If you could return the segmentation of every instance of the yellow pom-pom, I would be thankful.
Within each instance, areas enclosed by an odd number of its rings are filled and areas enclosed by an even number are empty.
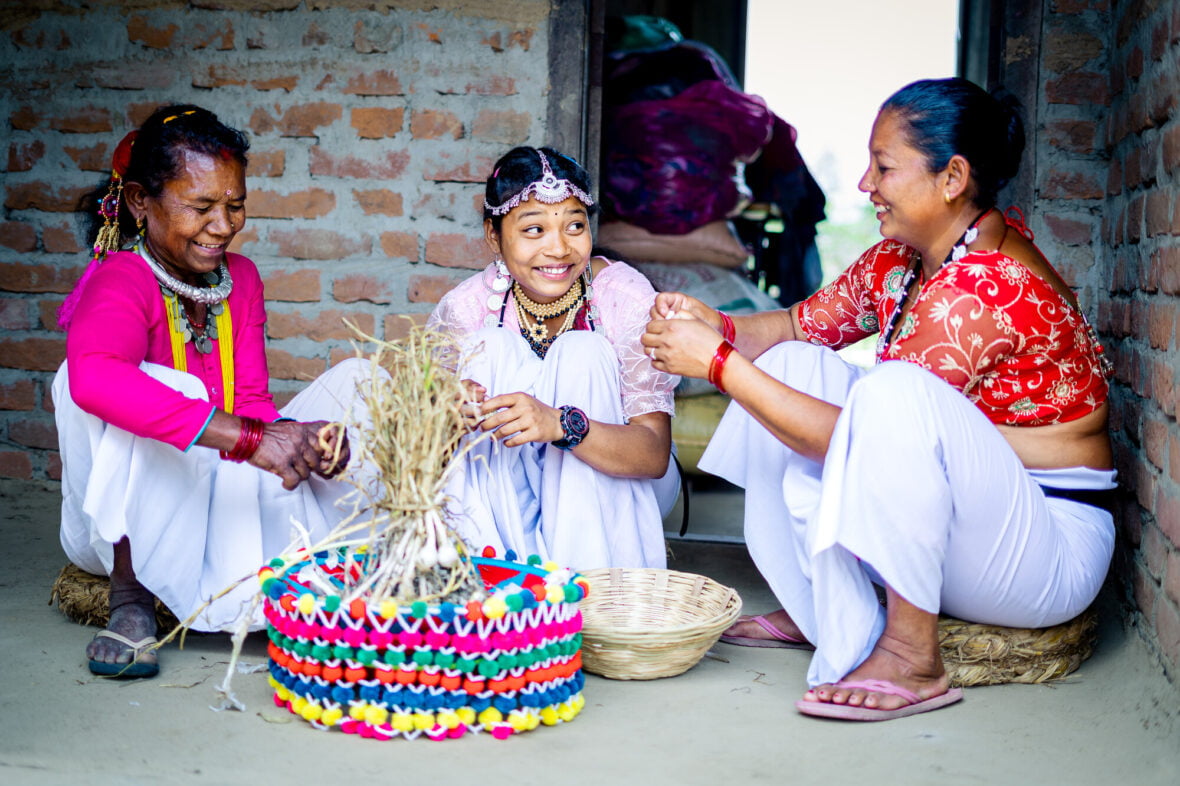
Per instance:
[[[352,704],[349,708],[349,716],[355,720],[364,720],[367,705],[361,704]]]
[[[280,685],[275,685],[275,691],[276,695],[280,700],[285,702],[290,700],[293,694],[286,688]]]
[[[318,720],[323,713],[323,709],[318,704],[307,702],[299,713],[305,720],[312,721]]]
[[[290,702],[290,710],[296,714],[302,715],[302,712],[307,703],[306,699],[301,696],[295,696]]]
[[[526,731],[530,729],[529,718],[519,710],[513,710],[508,714],[507,722],[512,726],[515,731],[520,732]]]
[[[274,571],[268,567],[264,567],[259,571],[258,575],[258,579],[260,584],[264,583],[268,579],[274,577]]]
[[[496,707],[489,707],[479,713],[478,717],[479,723],[486,727],[503,722],[503,715]]]
[[[546,599],[551,603],[556,604],[564,602],[565,597],[563,588],[557,586],[549,586],[546,591]]]
[[[393,599],[387,599],[382,601],[379,608],[379,613],[383,618],[390,619],[396,617],[398,610],[398,604]]]
[[[473,708],[466,706],[457,709],[456,713],[460,722],[466,725],[474,725],[476,721],[476,714]]]
[[[364,716],[365,721],[372,725],[381,725],[386,722],[388,716],[388,712],[385,708],[378,705],[370,705],[365,709]]]
[[[541,568],[545,571],[550,573],[559,570],[559,566],[555,561],[550,560],[543,563]]]
[[[304,593],[298,598],[297,605],[299,612],[305,615],[311,615],[315,610],[315,596],[310,593]]]
[[[541,722],[548,726],[556,725],[559,721],[558,713],[554,707],[550,706],[546,706],[540,710],[540,718]]]
[[[403,732],[411,732],[414,728],[414,719],[412,715],[408,713],[395,713],[391,719],[391,725],[396,731]]]
[[[343,711],[338,707],[325,709],[320,717],[320,722],[327,726],[334,726],[339,723],[343,716]]]
[[[413,724],[416,729],[424,731],[433,728],[436,724],[433,713],[425,712],[416,712],[413,717]]]
[[[484,615],[490,619],[498,619],[503,617],[507,611],[507,606],[504,599],[494,597],[487,600],[483,605],[482,610]]]
[[[438,724],[448,729],[453,729],[458,727],[461,722],[457,714],[452,710],[443,709],[437,713],[437,720]]]
[[[529,730],[536,729],[540,724],[540,715],[535,710],[529,712],[527,715],[528,724],[527,729]]]
[[[568,702],[564,702],[558,706],[556,711],[561,720],[567,722],[572,721],[579,712]]]

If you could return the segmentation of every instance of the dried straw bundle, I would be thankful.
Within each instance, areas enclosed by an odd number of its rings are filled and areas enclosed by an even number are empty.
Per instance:
[[[952,685],[964,687],[1011,683],[1045,683],[1062,678],[1075,671],[1091,654],[1096,637],[1097,617],[1092,608],[1067,623],[1041,629],[1022,629],[976,624],[948,617],[939,618],[940,649]]]

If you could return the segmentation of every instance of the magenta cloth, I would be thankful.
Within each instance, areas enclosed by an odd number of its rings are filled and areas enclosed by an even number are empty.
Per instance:
[[[220,339],[213,342],[213,351],[207,355],[197,353],[192,343],[186,344],[187,371],[203,381],[210,401],[190,398],[150,377],[138,368],[143,361],[174,367],[164,299],[153,273],[136,253],[123,251],[108,255],[84,285],[67,336],[70,394],[81,409],[135,435],[160,440],[184,451],[191,447],[206,426],[214,409],[223,406],[220,360]],[[268,389],[268,374],[262,335],[266,318],[261,277],[253,263],[241,255],[227,254],[227,266],[234,283],[228,299],[233,325],[235,380],[234,414],[271,422],[280,417]]]
[[[680,377],[657,371],[652,365],[641,343],[655,298],[655,291],[644,275],[626,263],[608,260],[608,264],[593,279],[594,302],[601,316],[595,329],[603,334],[619,359],[620,383],[624,416],[628,418],[656,411],[674,415],[674,389]],[[494,297],[499,304],[505,296],[493,292],[492,284],[496,277],[496,268],[494,264],[465,280],[444,296],[427,321],[429,325],[460,339],[473,333],[485,326],[484,320],[490,314],[499,316],[500,308],[489,310],[489,299]],[[516,332],[520,329],[513,298],[510,294],[504,312],[503,327]]]

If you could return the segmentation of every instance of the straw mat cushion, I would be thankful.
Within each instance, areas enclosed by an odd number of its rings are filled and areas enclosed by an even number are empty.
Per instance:
[[[1097,618],[1094,610],[1088,610],[1080,616],[1063,624],[1042,629],[1008,628],[970,623],[948,617],[939,618],[940,648],[951,685],[964,687],[1010,683],[1040,683],[1061,678],[1075,671],[1082,662],[1091,655],[1096,636]]]
[[[60,609],[65,616],[81,624],[105,627],[109,620],[108,602],[109,580],[107,576],[97,576],[86,572],[68,562],[55,581],[51,591],[50,604],[56,600]],[[178,626],[178,621],[173,613],[157,600],[156,605],[157,623],[161,629],[168,630]]]

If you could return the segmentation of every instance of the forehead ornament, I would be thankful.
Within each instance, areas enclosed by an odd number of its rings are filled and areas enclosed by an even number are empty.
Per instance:
[[[530,183],[502,204],[497,206],[491,205],[485,197],[484,206],[494,216],[503,216],[533,196],[539,201],[548,204],[556,204],[564,201],[570,197],[575,197],[587,207],[593,206],[595,203],[592,197],[567,179],[556,177],[544,153],[537,150],[542,166],[542,178]]]

